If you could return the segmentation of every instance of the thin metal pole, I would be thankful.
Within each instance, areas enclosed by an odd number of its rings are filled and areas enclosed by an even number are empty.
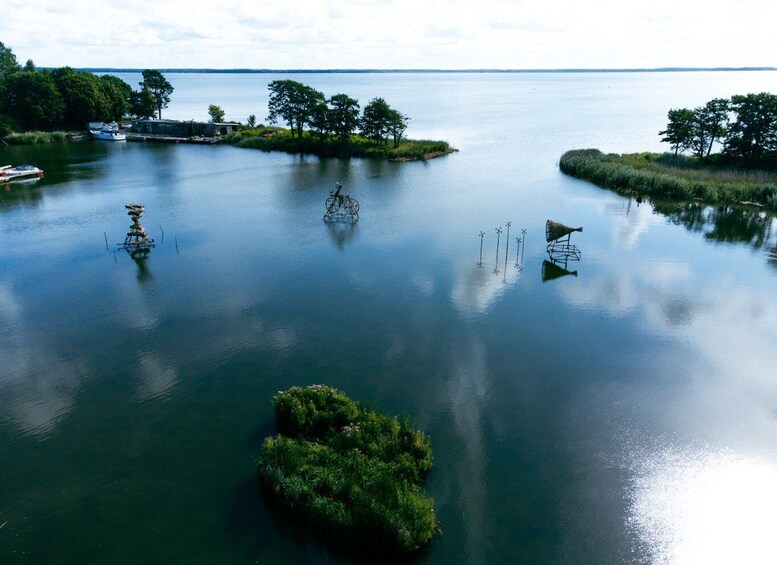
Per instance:
[[[106,250],[109,250],[109,247],[107,238],[107,234],[104,230],[104,237],[106,246]]]
[[[522,247],[521,258],[521,262],[522,264],[523,260],[525,252],[525,242],[527,230],[522,228],[521,232],[523,237],[522,238]]]
[[[178,244],[177,235],[174,236],[175,241],[176,253],[179,254],[179,248]]]
[[[502,233],[502,229],[501,226],[497,228],[495,228],[495,229],[497,236],[496,255],[495,270],[498,274],[498,257],[500,238],[500,234]]]
[[[480,255],[479,259],[478,266],[482,266],[482,262],[483,244],[483,240],[485,233],[486,232],[480,231],[479,236],[481,240],[480,245]]]
[[[507,267],[509,248],[509,234],[511,223],[509,221],[505,223],[507,227],[506,240],[505,262],[505,272]],[[506,272],[505,275],[506,277]]]
[[[519,258],[521,246],[521,241],[522,241],[520,237],[517,237],[516,240],[517,247],[516,252],[516,260],[515,264],[517,268],[519,262]]]

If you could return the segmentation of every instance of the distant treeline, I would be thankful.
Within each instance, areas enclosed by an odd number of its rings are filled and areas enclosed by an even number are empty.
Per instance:
[[[621,69],[591,68],[528,69],[388,69],[258,69],[244,68],[224,69],[202,68],[177,68],[159,69],[165,73],[178,73],[257,74],[346,74],[417,73],[634,73],[657,72],[716,72],[739,71],[775,71],[777,67],[711,67],[707,68],[693,67],[666,67],[662,68],[625,68]],[[141,69],[131,68],[122,68],[98,67],[96,68],[79,68],[78,70],[93,72],[122,73],[139,73]]]
[[[67,67],[45,70],[38,70],[31,59],[24,66],[20,65],[10,48],[0,42],[0,137],[13,132],[30,131],[51,131],[61,129],[84,129],[88,122],[107,122],[121,120],[124,116],[150,117],[157,113],[161,118],[161,111],[169,102],[173,88],[159,71],[143,70],[143,80],[138,91],[134,91],[128,83],[113,75],[97,75]]]
[[[674,153],[689,152],[697,158],[750,168],[755,167],[773,169],[777,168],[777,95],[766,92],[736,95],[728,99],[716,98],[695,109],[681,108],[668,110],[668,127],[660,133],[663,142],[669,143]],[[717,143],[722,149],[716,156],[711,152]]]

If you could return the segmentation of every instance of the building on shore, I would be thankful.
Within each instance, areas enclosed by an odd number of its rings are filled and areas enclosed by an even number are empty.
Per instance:
[[[178,137],[214,137],[238,131],[240,123],[234,122],[226,122],[220,123],[170,120],[148,119],[141,119],[132,121],[132,132],[135,133],[157,135],[166,135]]]

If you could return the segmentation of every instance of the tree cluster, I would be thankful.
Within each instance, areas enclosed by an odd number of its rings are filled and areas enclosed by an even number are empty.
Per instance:
[[[324,94],[304,84],[290,80],[276,80],[267,85],[270,92],[268,121],[272,123],[283,122],[289,127],[292,137],[301,138],[305,127],[322,138],[333,136],[344,143],[357,131],[363,136],[377,143],[388,143],[390,138],[396,148],[403,137],[409,118],[389,106],[383,98],[374,98],[365,106],[360,116],[360,103],[346,94],[337,94],[327,99]]]
[[[728,99],[716,98],[693,110],[685,108],[673,109],[668,112],[668,124],[666,130],[659,132],[662,137],[662,141],[670,144],[675,153],[688,151],[700,158],[710,157],[715,142],[722,142],[722,155],[738,161],[746,165],[777,165],[777,95],[765,92],[756,94],[736,95]]]
[[[0,135],[5,135],[13,131],[38,130],[52,130],[58,128],[82,129],[89,121],[120,121],[125,116],[150,117],[157,113],[161,118],[161,111],[169,102],[173,87],[167,82],[159,71],[144,70],[140,91],[133,91],[129,84],[114,75],[98,76],[92,73],[79,71],[69,67],[63,67],[52,70],[38,70],[30,59],[24,66],[19,64],[11,49],[0,42]]]

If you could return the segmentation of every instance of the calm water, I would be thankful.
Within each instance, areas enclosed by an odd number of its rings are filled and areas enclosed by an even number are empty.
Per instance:
[[[431,437],[436,463],[427,485],[444,531],[420,563],[746,563],[772,562],[777,551],[777,374],[777,221],[758,212],[638,203],[559,174],[556,161],[567,148],[598,147],[606,151],[657,150],[667,110],[737,93],[777,91],[777,73],[669,73],[665,74],[419,75],[292,75],[330,95],[343,91],[365,102],[378,95],[412,117],[410,137],[447,138],[461,152],[425,163],[328,160],[223,147],[97,143],[0,149],[1,164],[33,162],[46,170],[45,180],[0,190],[0,561],[6,563],[81,562],[349,562],[375,558],[320,544],[275,519],[257,493],[253,460],[273,426],[271,396],[290,385],[330,384],[386,413],[406,414]],[[166,117],[203,119],[209,103],[223,105],[230,120],[265,116],[268,75],[169,75],[176,89]],[[564,274],[545,265],[544,222],[549,218],[586,229],[573,237],[583,254]],[[146,261],[135,261],[116,246],[129,224],[124,202],[144,203],[144,223],[158,243]],[[323,224],[323,201],[338,180],[361,202],[361,219],[354,227]],[[520,229],[526,229],[523,262],[515,266]],[[484,230],[483,266],[479,266],[479,231]],[[495,228],[506,223],[497,253]]]

